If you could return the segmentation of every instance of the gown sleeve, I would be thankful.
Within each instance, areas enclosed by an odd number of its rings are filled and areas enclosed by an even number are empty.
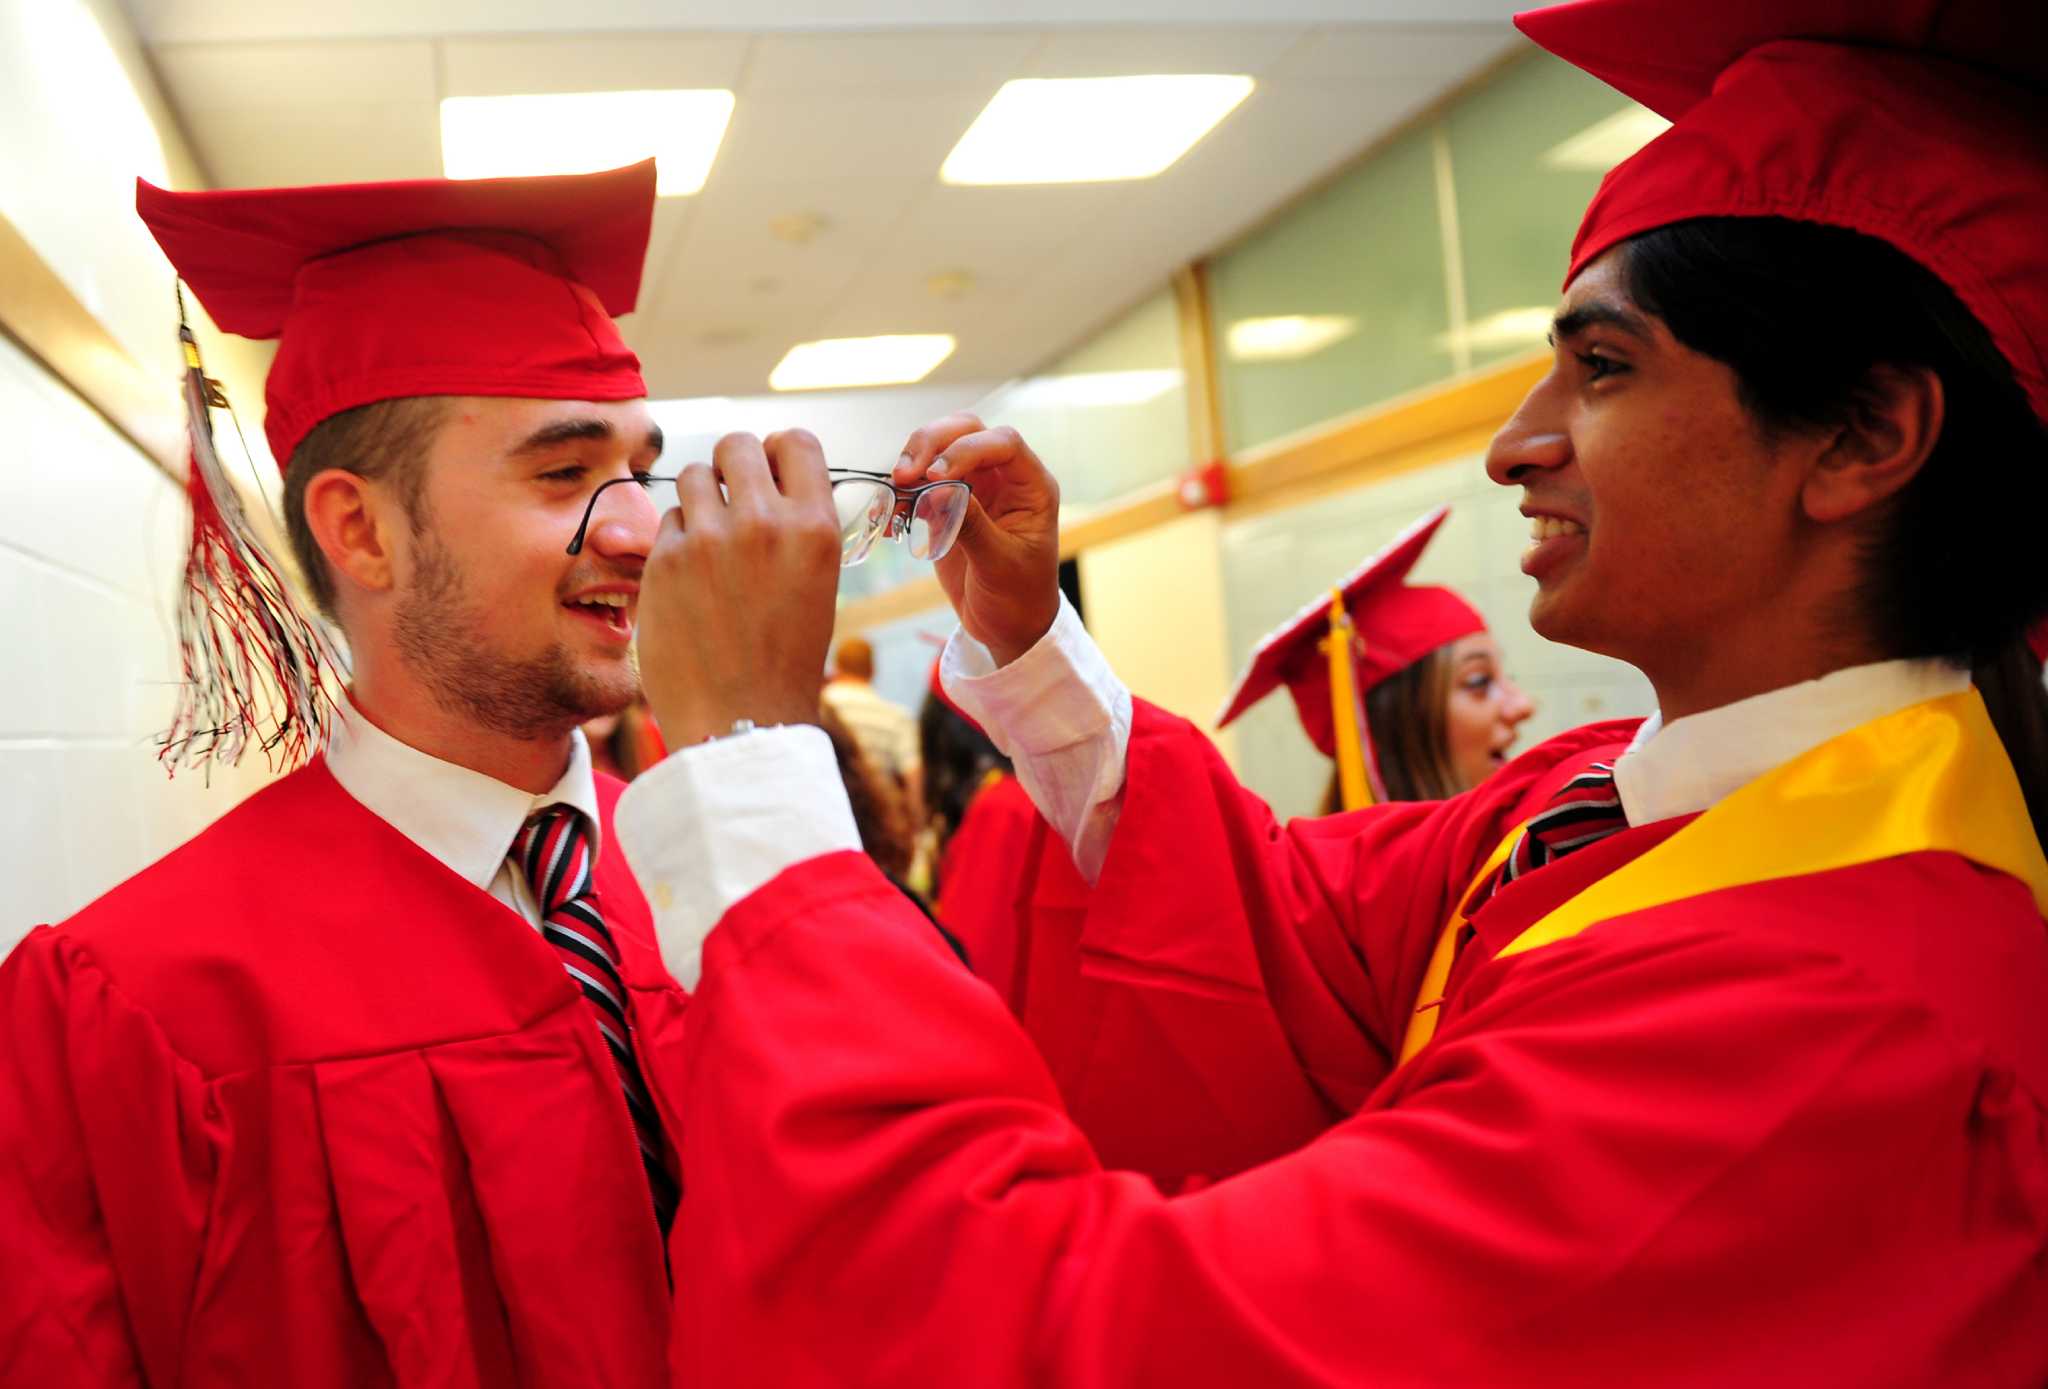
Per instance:
[[[111,1386],[179,1382],[183,1331],[195,1294],[214,1167],[215,1143],[205,1082],[196,1069],[172,1053],[152,1018],[126,1002],[83,947],[45,926],[32,932],[0,967],[0,1302],[0,1383]]]
[[[1628,1382],[1650,1364],[1672,1385],[1764,1382],[1900,1383],[1866,1318],[1811,1318],[1817,1287],[1843,1308],[1873,1297],[1929,1253],[1906,1240],[1872,1253],[1868,1212],[1924,1203],[1925,1149],[1893,1141],[1901,1114],[1968,1112],[1977,1083],[1922,1013],[1874,1006],[1850,971],[1668,921],[1658,932],[1565,943],[1523,960],[1484,1006],[1454,1020],[1373,1104],[1299,1151],[1188,1195],[1169,1196],[1139,1175],[1105,1171],[1062,1109],[1044,1063],[994,995],[958,970],[858,856],[837,855],[798,866],[737,907],[711,939],[684,1057],[686,1198],[675,1236],[681,1362],[706,1383],[973,1383],[978,1385],[1553,1384]],[[1306,868],[1266,890],[1309,898],[1317,876]]]
[[[1030,983],[1025,1025],[1047,1060],[1072,1114],[1108,1164],[1146,1173],[1170,1188],[1239,1171],[1299,1147],[1358,1106],[1393,1067],[1430,951],[1447,916],[1542,768],[1511,765],[1475,794],[1440,803],[1399,803],[1281,826],[1261,800],[1241,786],[1200,730],[1139,700],[1136,706],[1119,820],[1096,884],[1074,882],[1053,902],[1043,894],[1017,919],[1030,925],[1018,969]]]

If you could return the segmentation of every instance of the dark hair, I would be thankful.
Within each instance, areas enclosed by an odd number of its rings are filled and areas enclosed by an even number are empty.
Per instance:
[[[425,482],[425,464],[433,436],[445,415],[445,397],[419,397],[377,402],[343,411],[320,422],[299,442],[284,470],[283,503],[288,539],[304,582],[321,612],[334,619],[334,584],[305,515],[305,491],[312,477],[335,468],[369,480],[393,482],[416,532],[421,528],[420,502]]]
[[[934,821],[941,847],[958,828],[968,806],[992,770],[1008,773],[1012,766],[981,729],[929,694],[920,710],[919,733],[925,809]]]
[[[1946,407],[1941,435],[1917,476],[1873,518],[1855,612],[1888,657],[1944,657],[1971,668],[2021,780],[2037,836],[2048,839],[2048,696],[2023,642],[2027,624],[2048,609],[2048,567],[2039,557],[2038,527],[2048,508],[2048,433],[1987,331],[1940,278],[1888,243],[1847,229],[1767,217],[1698,219],[1658,228],[1624,243],[1623,274],[1636,304],[1662,319],[1677,341],[1732,368],[1742,401],[1767,433],[1840,427],[1856,416],[1877,367],[1931,368],[1942,381]],[[2029,665],[2032,681],[2014,676]]]
[[[617,714],[611,731],[601,739],[592,740],[593,759],[598,766],[629,782],[660,760],[665,752],[643,694]]]

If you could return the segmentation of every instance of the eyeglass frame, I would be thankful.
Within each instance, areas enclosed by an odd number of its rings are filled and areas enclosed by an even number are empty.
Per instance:
[[[892,528],[895,516],[907,512],[914,514],[917,498],[929,491],[949,487],[969,488],[965,480],[951,479],[930,481],[907,488],[895,485],[892,473],[849,469],[828,469],[828,478],[833,482],[859,480],[884,483],[895,494],[896,502],[890,513]],[[644,488],[653,483],[679,481],[679,475],[633,474],[601,482],[592,492],[577,530],[566,550],[567,555],[579,555],[585,543],[588,529],[598,499],[606,489],[624,483],[634,483]],[[883,537],[907,544],[907,527],[904,533]],[[943,557],[942,553],[929,558],[934,560]]]

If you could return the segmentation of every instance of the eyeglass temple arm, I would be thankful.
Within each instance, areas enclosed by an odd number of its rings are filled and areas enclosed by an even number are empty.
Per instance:
[[[645,474],[611,479],[599,485],[592,493],[578,528],[566,551],[569,556],[578,555],[583,547],[588,527],[598,499],[607,488],[625,483],[634,483],[644,486],[651,483],[677,481],[677,475],[661,475]]]

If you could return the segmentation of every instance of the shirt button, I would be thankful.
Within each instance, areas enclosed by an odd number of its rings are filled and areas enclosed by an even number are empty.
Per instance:
[[[668,911],[672,907],[674,893],[667,883],[657,883],[653,886],[652,897],[657,910]]]

